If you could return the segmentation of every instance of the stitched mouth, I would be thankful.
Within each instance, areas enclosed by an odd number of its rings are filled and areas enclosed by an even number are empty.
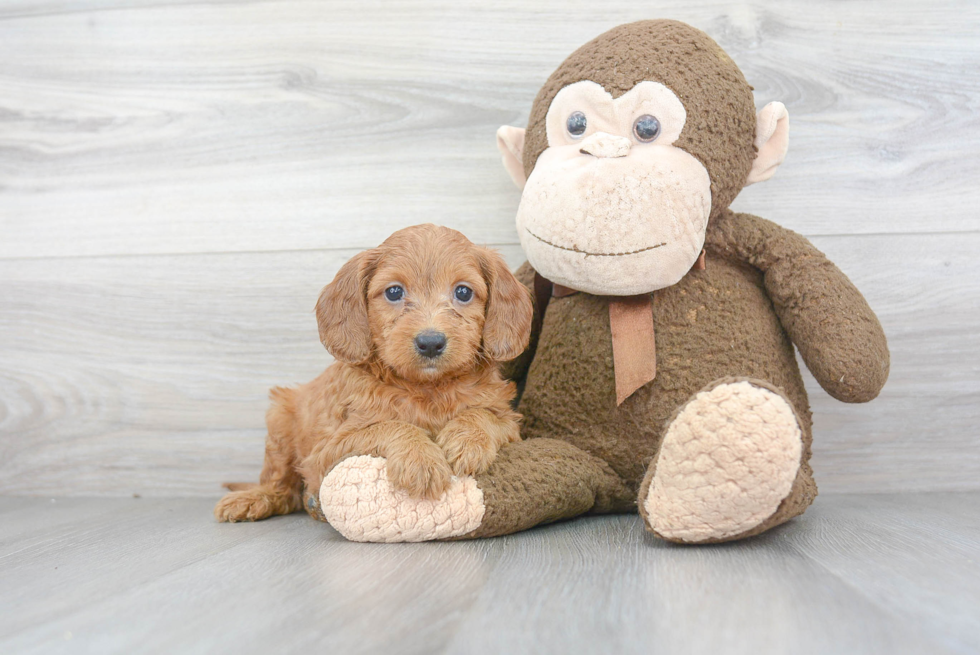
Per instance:
[[[545,244],[555,248],[568,251],[591,256],[608,257],[625,256],[637,254],[645,252],[667,245],[665,242],[660,243],[631,251],[612,253],[607,253],[589,252],[573,247],[562,246],[551,242],[533,233],[529,229],[525,228],[530,235]]]

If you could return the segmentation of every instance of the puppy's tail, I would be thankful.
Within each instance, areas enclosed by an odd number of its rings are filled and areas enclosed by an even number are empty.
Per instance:
[[[296,389],[292,388],[276,386],[270,389],[269,397],[273,404],[269,411],[272,411],[277,405],[291,414],[295,414],[296,408]]]
[[[251,482],[226,482],[221,485],[230,491],[243,491],[251,489],[259,486],[259,483]]]
[[[291,433],[293,428],[292,423],[296,414],[296,389],[281,387],[275,387],[270,390],[270,399],[272,403],[267,414],[267,424],[270,435],[270,440],[274,440],[274,437]],[[230,491],[246,491],[260,486],[260,482],[226,482],[221,485]]]
[[[299,428],[297,424],[298,406],[301,397],[296,388],[274,387],[269,392],[271,403],[266,415],[266,423],[268,430],[267,449],[271,447],[277,452],[287,455],[294,456],[292,444],[298,438]]]

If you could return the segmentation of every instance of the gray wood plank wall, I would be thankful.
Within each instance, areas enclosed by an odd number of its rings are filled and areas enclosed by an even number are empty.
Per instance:
[[[615,24],[650,17],[675,17],[706,30],[729,52],[755,87],[758,105],[781,99],[792,114],[791,155],[772,181],[747,189],[734,205],[806,234],[858,284],[883,321],[893,352],[892,376],[880,399],[868,405],[846,406],[830,399],[808,378],[815,418],[814,464],[822,492],[980,489],[980,5],[969,2],[592,2],[217,2],[90,0],[10,0],[0,5],[0,494],[216,495],[220,480],[257,478],[261,460],[267,388],[310,379],[330,361],[317,340],[312,308],[317,293],[346,258],[408,224],[431,221],[461,229],[474,240],[499,247],[515,267],[522,259],[513,224],[519,195],[500,166],[493,135],[500,124],[523,125],[536,90],[555,66],[577,46]]]

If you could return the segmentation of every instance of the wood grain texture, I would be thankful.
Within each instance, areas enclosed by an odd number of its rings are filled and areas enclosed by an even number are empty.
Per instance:
[[[893,354],[892,378],[878,401],[850,407],[831,400],[808,378],[816,424],[814,464],[822,491],[980,489],[980,270],[974,256],[980,245],[980,8],[974,3],[662,2],[654,9],[634,2],[499,3],[369,2],[200,2],[177,0],[13,0],[0,8],[0,492],[17,494],[216,495],[219,481],[256,479],[264,440],[263,418],[268,387],[308,380],[329,362],[316,337],[311,309],[319,290],[350,255],[408,224],[433,220],[462,230],[478,242],[498,245],[514,267],[522,261],[513,223],[519,195],[501,168],[493,139],[497,125],[524,123],[535,92],[554,66],[579,45],[614,24],[665,15],[703,28],[727,49],[756,88],[758,105],[778,98],[790,108],[793,134],[789,159],[772,181],[746,189],[735,205],[806,234],[851,276],[882,318]]]
[[[348,653],[726,653],[762,655],[770,653],[974,653],[980,646],[980,496],[973,494],[842,495],[820,498],[806,515],[766,535],[743,542],[704,547],[676,546],[652,538],[635,516],[584,518],[507,537],[473,542],[381,545],[349,543],[328,527],[299,514],[252,524],[214,524],[209,500],[141,499],[0,499],[0,515],[15,534],[0,539],[0,649],[12,653],[228,653],[329,651]]]
[[[736,207],[769,217],[807,235],[976,230],[980,169],[980,8],[974,3],[794,2],[660,2],[655,9],[633,2],[547,2],[539,3],[325,2],[37,2],[6,3],[0,10],[0,153],[3,225],[2,257],[246,251],[372,246],[396,228],[428,220],[461,227],[481,242],[516,243],[513,221],[518,195],[501,168],[493,137],[499,124],[523,124],[537,89],[554,67],[577,46],[619,22],[661,16],[683,19],[708,31],[729,52],[755,87],[758,104],[779,99],[788,105],[794,128],[790,158],[772,182],[748,189]]]

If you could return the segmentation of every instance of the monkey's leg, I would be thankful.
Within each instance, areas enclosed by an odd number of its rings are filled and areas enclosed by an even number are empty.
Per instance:
[[[347,458],[336,465],[324,479],[320,492],[321,508],[329,523],[349,540],[382,542],[423,541],[452,538],[471,538],[504,535],[542,524],[591,512],[629,511],[635,504],[635,496],[606,463],[563,441],[548,439],[532,439],[505,445],[487,472],[474,477],[454,478],[448,491],[436,501],[413,499],[394,489],[388,481],[384,458],[362,456]]]
[[[648,530],[669,541],[692,543],[720,542],[753,536],[803,513],[817,494],[807,461],[808,456],[799,419],[791,404],[778,389],[760,380],[725,378],[713,383],[692,397],[675,415],[668,425],[658,454],[652,461],[639,491],[638,504]]]

